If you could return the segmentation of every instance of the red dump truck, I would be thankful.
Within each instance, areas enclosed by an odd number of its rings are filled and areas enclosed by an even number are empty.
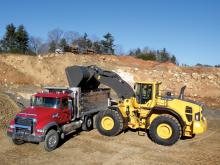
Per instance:
[[[43,144],[46,151],[50,151],[54,150],[57,146],[60,139],[66,137],[64,136],[80,128],[83,130],[88,131],[93,128],[93,116],[100,111],[107,109],[108,101],[110,90],[108,89],[99,89],[94,91],[84,92],[81,91],[80,88],[68,88],[50,87],[46,87],[43,91],[32,96],[30,106],[26,108],[16,115],[15,119],[12,120],[9,127],[7,131],[8,136],[10,136],[14,144],[20,145],[26,142],[34,142]]]

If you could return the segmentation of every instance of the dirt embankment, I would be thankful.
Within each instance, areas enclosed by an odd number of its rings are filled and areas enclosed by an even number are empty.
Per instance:
[[[220,141],[219,143],[220,131],[219,127],[220,121],[220,111],[206,111],[208,120],[208,129],[205,134],[199,135],[192,139],[181,140],[175,145],[170,147],[166,147],[155,144],[146,136],[138,136],[136,132],[130,131],[121,134],[115,137],[108,137],[102,136],[95,130],[88,132],[79,132],[79,134],[73,134],[67,137],[66,140],[61,142],[61,146],[51,153],[45,152],[40,145],[28,143],[20,146],[16,146],[10,143],[6,136],[5,127],[8,122],[19,110],[16,103],[11,98],[4,94],[0,94],[0,156],[1,164],[97,164],[210,164],[217,165],[220,161]],[[45,85],[67,85],[67,83],[64,71],[65,67],[71,65],[96,65],[102,68],[115,71],[131,84],[135,81],[147,80],[148,81],[163,81],[163,89],[172,89],[177,93],[179,88],[183,85],[188,85],[187,95],[205,100],[209,104],[219,105],[220,96],[219,77],[219,69],[209,68],[191,68],[177,67],[172,64],[163,64],[152,62],[144,61],[130,57],[101,56],[97,55],[79,55],[67,54],[62,56],[33,57],[12,55],[0,56],[0,70],[3,74],[0,74],[0,90],[14,92],[13,95],[18,95],[28,99],[31,94]]]
[[[69,53],[62,55],[58,55],[52,54],[44,56],[32,57],[34,56],[12,55],[0,55],[0,70],[2,73],[0,76],[0,83],[6,86],[12,84],[31,84],[39,87],[47,85],[64,86],[68,86],[64,70],[66,66],[75,65],[81,65],[85,66],[92,65],[96,65],[104,69],[115,71],[131,84],[135,81],[159,81],[163,82],[162,87],[163,90],[169,90],[174,91],[176,95],[178,95],[180,88],[185,85],[187,86],[186,95],[206,102],[210,106],[216,107],[220,106],[220,69],[216,68],[183,67],[178,67],[169,63],[161,63],[149,61],[145,61],[131,57],[120,56],[122,57],[106,55],[76,55]]]

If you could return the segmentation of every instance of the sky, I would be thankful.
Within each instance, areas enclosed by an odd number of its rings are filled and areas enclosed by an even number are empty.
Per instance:
[[[45,40],[47,39],[48,31],[57,28],[67,31],[76,31],[83,34],[85,31],[91,36],[97,36],[101,39],[105,33],[110,32],[114,36],[116,45],[120,45],[126,53],[131,49],[139,47],[142,48],[147,47],[155,50],[164,48],[172,54],[176,56],[178,61],[182,64],[194,65],[198,63],[212,65],[220,64],[220,0],[77,0],[5,0],[0,0],[0,37],[3,37],[6,25],[12,23],[16,26],[23,24],[30,35],[38,36]]]

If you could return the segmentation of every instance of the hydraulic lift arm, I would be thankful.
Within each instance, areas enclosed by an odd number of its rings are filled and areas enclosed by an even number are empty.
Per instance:
[[[119,75],[114,72],[102,70],[101,68],[94,66],[82,67],[84,66],[70,66],[65,69],[66,74],[68,81],[70,87],[81,87],[82,90],[93,90],[97,89],[100,84],[103,84],[111,88],[117,93],[118,97],[124,99],[134,97],[135,95],[134,91],[130,85],[122,79]]]

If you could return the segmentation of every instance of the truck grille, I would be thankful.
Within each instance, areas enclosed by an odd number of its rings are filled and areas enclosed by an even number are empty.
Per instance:
[[[16,133],[20,133],[24,135],[28,135],[32,133],[32,130],[30,130],[26,128],[16,127]]]
[[[32,126],[33,124],[33,120],[29,118],[16,117],[15,120],[15,124],[26,126]]]
[[[33,132],[33,119],[20,117],[16,117],[15,120],[15,130],[17,133],[30,134]]]

